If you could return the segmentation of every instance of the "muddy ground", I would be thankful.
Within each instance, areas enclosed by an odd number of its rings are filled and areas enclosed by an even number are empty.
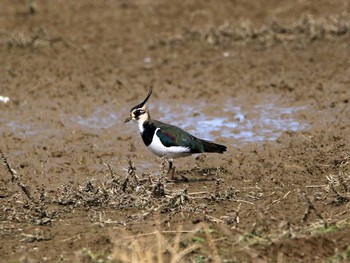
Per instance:
[[[188,262],[341,262],[350,259],[349,193],[350,185],[350,3],[346,1],[242,1],[182,1],[178,3],[167,1],[45,1],[3,0],[0,4],[0,108],[0,147],[3,165],[0,169],[0,248],[1,262],[105,262],[129,262],[132,255],[160,262],[160,254],[166,261],[177,256]],[[162,161],[151,154],[143,144],[135,124],[123,124],[130,108],[141,101],[147,92],[147,84],[153,84],[154,93],[149,102],[153,118],[181,124],[187,120],[189,132],[228,146],[226,154],[208,154],[175,160],[177,181],[166,180]],[[272,131],[274,136],[265,133],[267,127],[257,121],[260,115],[256,107],[272,101],[275,119],[281,120],[293,118],[295,125],[291,128],[283,123]],[[227,118],[215,130],[199,131],[189,119],[198,117]],[[250,139],[237,135],[248,121],[252,124]],[[184,111],[186,119],[171,117]],[[234,106],[239,106],[243,113],[237,117]],[[295,108],[292,112],[280,112],[280,108]]]

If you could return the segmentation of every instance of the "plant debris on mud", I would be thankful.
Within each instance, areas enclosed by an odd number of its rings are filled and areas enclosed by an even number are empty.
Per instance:
[[[63,210],[58,207],[70,208],[69,209],[83,208],[87,209],[94,208],[108,208],[121,210],[134,208],[142,211],[143,216],[156,212],[165,213],[172,212],[170,213],[187,212],[200,213],[205,211],[205,206],[200,200],[208,200],[212,202],[218,202],[221,200],[235,200],[236,196],[236,191],[232,187],[224,188],[220,185],[220,180],[216,180],[216,189],[213,193],[204,191],[196,193],[189,192],[187,187],[183,188],[174,187],[175,181],[168,181],[163,164],[159,175],[155,175],[147,174],[137,175],[135,166],[131,160],[129,160],[129,167],[125,169],[126,174],[117,174],[109,164],[105,164],[107,173],[104,180],[87,179],[81,184],[62,185],[54,191],[47,192],[44,188],[39,188],[30,190],[29,186],[24,184],[15,170],[11,168],[4,154],[1,153],[4,165],[11,176],[12,176],[11,183],[15,183],[21,191],[7,197],[9,201],[8,207],[3,206],[4,216],[4,220],[15,219],[20,222],[28,220],[35,225],[43,225],[50,224],[53,218]],[[50,205],[59,205],[52,211],[47,207]],[[22,204],[20,210],[14,209],[18,203]],[[215,169],[215,176],[219,175],[221,169]]]

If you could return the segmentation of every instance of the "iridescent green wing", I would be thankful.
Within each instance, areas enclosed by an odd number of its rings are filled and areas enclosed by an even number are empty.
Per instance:
[[[179,146],[189,148],[192,153],[199,153],[204,152],[204,149],[200,139],[198,139],[187,132],[176,126],[165,124],[166,123],[157,122],[156,127],[160,128],[156,133],[163,145],[167,147],[175,146]]]

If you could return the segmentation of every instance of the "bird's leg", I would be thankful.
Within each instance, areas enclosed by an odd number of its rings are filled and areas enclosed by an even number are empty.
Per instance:
[[[175,176],[175,166],[173,166],[173,159],[167,159],[169,164],[168,172],[167,173],[168,175],[171,174],[171,179],[173,180]]]

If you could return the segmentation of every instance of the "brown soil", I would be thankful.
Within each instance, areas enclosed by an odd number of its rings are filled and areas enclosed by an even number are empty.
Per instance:
[[[0,147],[4,165],[0,169],[0,255],[3,262],[30,260],[34,262],[66,262],[90,260],[97,254],[107,262],[118,258],[115,251],[121,236],[152,233],[158,226],[164,231],[175,231],[180,224],[184,230],[192,230],[204,223],[211,230],[210,249],[206,249],[206,242],[184,257],[187,262],[206,262],[219,259],[224,262],[321,262],[326,259],[347,260],[350,248],[349,206],[350,172],[350,7],[348,1],[258,1],[182,1],[178,3],[167,1],[24,1],[3,0],[0,6],[0,96],[10,97],[9,103],[0,102]],[[277,98],[279,107],[301,107],[293,117],[308,127],[295,131],[283,131],[277,139],[258,142],[244,142],[231,136],[220,136],[220,131],[211,133],[218,143],[228,145],[228,152],[223,155],[210,154],[176,160],[178,182],[165,181],[160,162],[143,144],[135,125],[122,123],[129,109],[144,98],[149,83],[154,86],[154,94],[150,100],[152,117],[159,119],[165,116],[157,106],[161,102],[170,107],[175,104],[202,105],[201,111],[220,116],[220,109],[228,115],[225,102],[236,101],[248,112],[266,98]],[[196,239],[189,239],[181,245],[188,246]],[[110,121],[94,123],[106,117]],[[232,130],[233,134],[239,132],[240,126]],[[245,119],[255,119],[248,114]]]

